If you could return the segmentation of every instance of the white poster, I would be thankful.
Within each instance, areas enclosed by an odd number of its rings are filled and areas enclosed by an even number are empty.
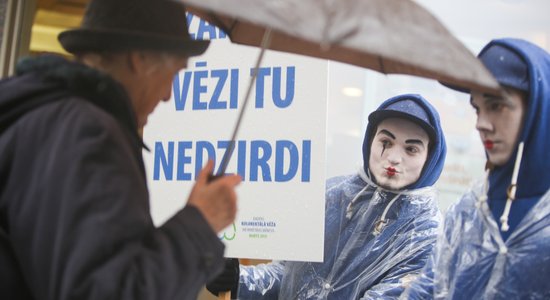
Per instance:
[[[326,121],[328,63],[323,60],[271,51],[267,51],[258,73],[236,140],[236,145],[226,172],[240,174],[243,180],[238,189],[238,213],[234,224],[219,234],[227,246],[226,257],[312,261],[323,261]],[[150,117],[144,132],[144,141],[152,151],[144,153],[153,219],[158,226],[183,207],[198,172],[209,158],[216,161],[216,173],[230,140],[260,49],[236,45],[214,28],[191,18],[191,31],[200,37],[213,39],[207,53],[189,61],[188,68],[180,72],[174,80],[172,100],[161,103]]]

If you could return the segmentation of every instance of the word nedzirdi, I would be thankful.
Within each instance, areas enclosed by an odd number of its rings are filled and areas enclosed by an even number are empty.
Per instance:
[[[298,180],[302,182],[310,182],[311,164],[311,140],[304,140],[297,144],[289,140],[278,140],[271,143],[264,140],[238,140],[235,145],[233,156],[236,160],[236,171],[245,181],[256,182],[287,182],[293,180]],[[166,142],[155,142],[154,151],[153,181],[189,181],[194,180],[208,159],[213,159],[219,169],[219,163],[229,146],[230,141],[219,141],[215,144],[209,141],[170,141]]]

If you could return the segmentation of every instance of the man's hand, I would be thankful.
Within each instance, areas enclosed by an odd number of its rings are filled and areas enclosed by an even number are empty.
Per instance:
[[[213,168],[213,161],[210,160],[201,171],[193,188],[189,197],[187,204],[195,206],[203,215],[214,231],[218,233],[233,222],[235,218],[237,210],[237,197],[235,192],[235,188],[241,181],[240,175],[226,175],[208,183],[209,176],[212,172]]]

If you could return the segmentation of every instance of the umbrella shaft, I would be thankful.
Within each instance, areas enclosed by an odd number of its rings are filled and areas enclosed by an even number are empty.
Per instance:
[[[221,163],[218,175],[223,175],[225,172],[235,147],[237,133],[238,133],[243,116],[247,106],[248,101],[250,97],[251,91],[256,79],[259,68],[264,56],[266,48],[268,48],[271,40],[271,29],[266,29],[265,33],[264,33],[261,45],[261,50],[256,62],[256,64],[251,76],[241,109],[239,113],[238,117],[228,148],[223,157]]]

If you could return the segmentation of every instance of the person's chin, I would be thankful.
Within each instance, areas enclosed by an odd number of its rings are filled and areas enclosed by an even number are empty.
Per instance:
[[[503,155],[499,155],[498,153],[492,154],[489,153],[488,158],[489,162],[493,165],[496,166],[501,166],[507,163],[509,159],[510,158],[507,158]]]
[[[387,190],[398,190],[402,187],[399,183],[397,179],[385,177],[384,176],[383,180],[378,182],[378,185],[383,188]]]

